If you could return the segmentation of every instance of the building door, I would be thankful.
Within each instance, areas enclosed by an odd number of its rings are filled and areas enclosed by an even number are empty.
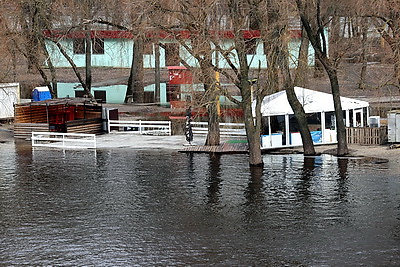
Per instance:
[[[178,66],[180,65],[179,48],[179,44],[173,43],[168,43],[170,44],[165,44],[165,65],[168,66]]]
[[[364,126],[363,119],[362,109],[358,109],[360,110],[354,110],[354,121],[353,119],[354,124],[353,127],[362,127]]]

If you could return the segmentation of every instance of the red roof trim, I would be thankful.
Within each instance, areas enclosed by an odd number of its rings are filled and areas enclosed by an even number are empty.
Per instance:
[[[132,32],[117,30],[91,30],[91,38],[118,39],[133,39],[134,37]],[[183,30],[172,33],[161,31],[150,31],[146,33],[146,37],[150,39],[178,39],[176,38],[189,39],[192,35],[192,33],[186,30]],[[85,38],[85,31],[66,32],[54,30],[52,31],[44,31],[44,35],[49,38]],[[211,35],[217,38],[228,39],[232,39],[236,36],[233,31],[210,31]],[[254,30],[244,30],[243,33],[243,37],[246,39],[260,38],[260,31]],[[291,38],[301,38],[302,35],[301,30],[291,30]]]
[[[184,66],[167,66],[167,69],[169,70],[176,69],[174,70],[179,69],[188,69]]]

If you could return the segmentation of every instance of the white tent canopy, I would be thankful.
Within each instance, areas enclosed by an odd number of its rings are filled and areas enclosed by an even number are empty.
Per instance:
[[[333,96],[330,94],[316,91],[299,87],[295,87],[295,92],[298,99],[303,106],[306,113],[327,112],[334,111]],[[262,116],[273,116],[289,114],[294,114],[292,109],[287,99],[286,91],[282,91],[265,97],[262,102],[261,109]],[[342,110],[348,110],[359,109],[370,106],[368,102],[353,99],[345,97],[341,97]]]
[[[280,91],[280,92],[267,96],[263,100],[261,104],[261,115],[266,118],[266,126],[269,131],[262,136],[262,148],[276,148],[280,147],[301,145],[302,142],[300,134],[297,130],[291,130],[290,121],[294,113],[287,99],[286,91]],[[327,144],[336,142],[336,128],[334,114],[334,110],[333,95],[304,88],[295,87],[295,92],[297,97],[307,114],[318,114],[317,122],[312,125],[315,129],[311,132],[314,143],[323,144]],[[346,127],[364,127],[369,114],[368,108],[370,103],[345,97],[341,97],[341,102]],[[279,117],[284,126],[275,127],[272,130],[271,123],[273,117]],[[255,106],[255,102],[253,102],[253,109]],[[284,116],[284,121],[281,120]]]

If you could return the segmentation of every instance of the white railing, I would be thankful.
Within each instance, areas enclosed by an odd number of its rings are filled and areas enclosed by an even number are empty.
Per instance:
[[[141,134],[158,135],[171,135],[171,121],[140,121],[142,120],[134,121],[112,120],[108,120],[108,133],[110,133],[112,127],[118,127],[119,130],[123,129],[125,131],[137,133]]]
[[[32,142],[32,147],[45,147],[66,148],[96,148],[96,138],[95,134],[66,133],[44,132],[32,132],[31,140]]]
[[[244,123],[219,123],[220,129],[220,135],[223,136],[246,136],[245,126]],[[204,135],[208,134],[208,123],[206,122],[191,122],[193,134]]]

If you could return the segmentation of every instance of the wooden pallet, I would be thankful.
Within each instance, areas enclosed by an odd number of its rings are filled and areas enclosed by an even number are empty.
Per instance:
[[[66,132],[69,133],[82,133],[95,134],[99,134],[103,132],[102,126],[103,122],[101,118],[95,118],[93,119],[85,119],[70,121],[66,122]]]
[[[14,137],[17,138],[26,139],[31,137],[32,132],[48,132],[49,130],[49,125],[44,123],[15,123],[14,126]]]
[[[351,128],[346,128],[347,143],[350,144],[371,145],[378,145],[383,144],[386,137],[387,129],[384,127],[377,128],[361,127],[355,127]]]

